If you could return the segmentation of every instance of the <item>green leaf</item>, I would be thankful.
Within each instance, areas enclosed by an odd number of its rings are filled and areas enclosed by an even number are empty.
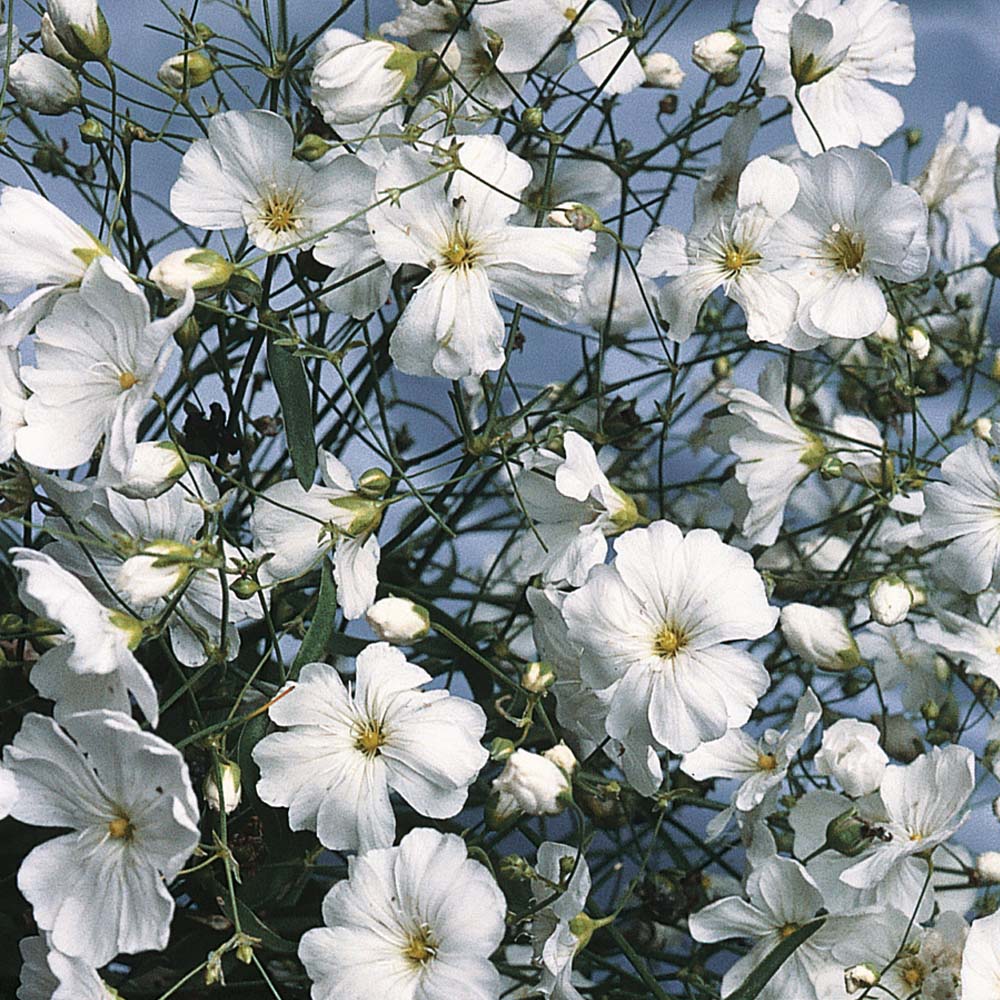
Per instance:
[[[724,1000],[754,1000],[771,980],[779,969],[795,950],[823,926],[827,917],[819,917],[799,928],[774,947],[736,990],[728,995]]]
[[[320,569],[320,583],[316,607],[312,616],[312,620],[292,665],[288,680],[296,679],[302,667],[307,663],[322,661],[328,652],[334,633],[336,608],[336,587],[328,560],[323,559]]]
[[[279,399],[287,444],[296,477],[306,491],[312,486],[317,464],[311,397],[303,361],[270,339],[267,346],[267,365]]]

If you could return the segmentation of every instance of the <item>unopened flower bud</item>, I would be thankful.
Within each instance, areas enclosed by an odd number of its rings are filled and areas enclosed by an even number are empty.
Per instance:
[[[163,539],[144,546],[142,552],[127,559],[118,570],[115,581],[118,590],[130,601],[139,606],[147,605],[167,595],[185,579],[190,571],[190,565],[187,561],[191,555],[191,547],[175,540]]]
[[[547,220],[551,225],[563,228],[571,228],[578,231],[598,230],[603,228],[600,216],[589,206],[576,202],[565,202],[557,206],[547,214]]]
[[[668,89],[676,89],[681,86],[685,78],[685,74],[676,58],[668,53],[660,52],[651,52],[641,59],[645,77],[646,86]]]
[[[195,50],[176,54],[163,62],[157,72],[158,79],[166,86],[177,91],[187,91],[202,85],[212,78],[215,67],[209,56],[203,50]]]
[[[312,98],[326,122],[332,125],[357,123],[383,110],[398,98],[415,77],[421,55],[404,45],[375,38],[366,40],[346,30],[335,28],[327,31],[320,39],[311,78]]]
[[[333,148],[331,144],[315,133],[307,133],[294,151],[295,158],[305,162],[314,162],[321,159]]]
[[[514,744],[511,740],[500,737],[496,737],[491,741],[490,748],[490,759],[499,762],[507,760],[514,752],[516,748]]]
[[[915,325],[910,325],[903,332],[903,345],[908,354],[916,360],[921,361],[927,358],[931,349],[931,341],[926,332],[922,327]]]
[[[62,45],[71,56],[83,62],[95,60],[104,62],[111,46],[111,36],[103,14],[95,0],[48,0],[47,11],[55,34]]]
[[[715,31],[697,40],[692,47],[692,59],[697,66],[710,74],[726,74],[738,69],[740,59],[746,48],[745,43],[733,32],[729,30]]]
[[[58,62],[69,69],[76,70],[81,66],[81,61],[73,56],[65,47],[59,39],[51,19],[47,12],[42,15],[40,27],[40,35],[43,53],[50,58]]]
[[[974,436],[988,443],[992,443],[993,421],[987,417],[980,417],[973,422],[972,429]]]
[[[377,499],[385,495],[391,485],[390,476],[382,468],[373,467],[363,472],[358,479],[357,487],[359,493],[366,497]]]
[[[425,608],[407,599],[389,596],[376,601],[368,610],[365,615],[368,625],[380,640],[396,644],[407,644],[415,642],[427,635],[430,628],[430,616]]]
[[[258,582],[248,577],[243,576],[236,579],[230,587],[231,591],[239,598],[243,600],[249,599],[261,591],[262,587]]]
[[[878,984],[881,978],[880,972],[874,965],[867,963],[862,963],[846,969],[844,973],[844,983],[847,993],[854,993],[867,989]]]
[[[221,798],[227,814],[233,812],[239,804],[242,796],[241,769],[235,762],[221,762],[219,768],[222,780],[221,788],[222,792]],[[216,771],[214,767],[209,769],[203,787],[203,791],[206,802],[211,809],[218,812],[220,808],[220,799],[219,786],[216,781]]]
[[[814,759],[817,774],[834,777],[846,794],[853,797],[865,795],[877,789],[881,784],[889,759],[879,743],[879,730],[872,724],[855,719],[846,718],[838,721],[824,731],[821,747]]]
[[[984,261],[983,265],[987,272],[994,277],[1000,277],[1000,244],[997,244],[989,250]]]
[[[163,493],[183,475],[188,464],[183,454],[176,445],[169,441],[159,442],[140,442],[135,449],[126,480],[114,486],[116,491],[132,499],[151,499]]]
[[[714,359],[712,365],[712,373],[714,378],[721,380],[729,377],[732,372],[732,364],[728,356],[723,355]]]
[[[992,806],[992,810],[994,815],[998,822],[1000,822],[1000,795],[993,800]]]
[[[821,608],[794,602],[781,609],[780,618],[781,629],[790,650],[804,660],[826,670],[835,671],[846,671],[858,666],[862,662],[859,649],[840,611],[832,608]]]
[[[542,128],[544,121],[544,116],[543,111],[540,107],[534,106],[526,108],[522,113],[521,120],[522,125],[529,131],[534,131]]]
[[[558,743],[558,744],[543,752],[542,756],[546,759],[555,764],[568,776],[572,776],[578,765],[578,761],[572,751],[563,740]]]
[[[869,586],[869,606],[873,619],[878,623],[885,626],[894,626],[904,621],[912,605],[912,593],[906,581],[897,575],[891,574],[877,579]]]
[[[896,344],[899,340],[899,324],[895,317],[891,312],[887,312],[886,317],[874,335],[881,342],[887,344]]]
[[[178,300],[183,299],[188,288],[193,289],[197,298],[204,298],[216,294],[226,288],[235,270],[235,266],[215,251],[202,248],[189,248],[172,252],[160,260],[150,271],[149,277],[167,298]]]
[[[25,107],[44,115],[61,115],[79,103],[81,96],[80,86],[75,74],[58,62],[41,53],[25,52],[10,65],[8,80],[9,89],[18,102]]]
[[[844,461],[836,455],[832,454],[828,454],[824,456],[819,467],[819,471],[822,478],[827,481],[841,478],[844,474]]]
[[[862,819],[854,807],[833,818],[827,825],[825,847],[848,857],[854,857],[864,852],[874,840],[869,824]]]
[[[507,818],[519,811],[532,815],[556,815],[564,809],[563,796],[570,790],[569,779],[560,767],[545,757],[519,748],[508,758],[503,773],[493,781],[493,790],[498,796],[494,813],[501,818]]]
[[[81,140],[84,144],[91,145],[97,144],[104,141],[105,135],[102,124],[96,119],[92,117],[87,117],[78,127]]]
[[[547,662],[535,661],[527,665],[521,676],[521,686],[532,694],[541,694],[548,690],[555,681],[556,676],[551,666]]]
[[[986,851],[979,855],[976,861],[976,874],[982,881],[990,883],[1000,883],[1000,851]]]

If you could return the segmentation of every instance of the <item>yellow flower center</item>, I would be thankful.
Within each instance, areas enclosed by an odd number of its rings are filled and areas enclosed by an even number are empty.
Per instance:
[[[130,820],[126,817],[119,816],[110,821],[108,825],[108,832],[110,837],[114,839],[128,841],[132,839],[134,832],[134,828]]]
[[[567,7],[564,11],[564,16],[566,20],[571,22],[575,20],[579,15],[578,10],[574,7]]]
[[[792,923],[788,923],[781,928],[779,933],[782,939],[787,938],[796,932],[799,928],[797,924]]]
[[[672,658],[688,643],[688,637],[682,628],[672,623],[664,623],[654,637],[653,648],[656,655],[664,659]]]
[[[847,273],[858,273],[864,260],[865,252],[865,242],[862,235],[846,229],[838,223],[834,223],[824,241],[824,246],[828,261],[839,269]]]
[[[910,987],[917,987],[921,985],[925,977],[923,965],[917,959],[912,959],[906,962],[905,968],[901,971],[901,976],[904,981]]]
[[[450,241],[441,251],[441,255],[449,269],[454,270],[468,269],[476,263],[479,255],[476,246],[469,236],[456,228],[452,234]]]
[[[132,371],[124,371],[119,374],[118,379],[121,390],[128,390],[138,383],[139,379]]]
[[[726,248],[723,260],[723,264],[727,271],[734,275],[738,274],[744,267],[753,266],[760,263],[762,256],[750,248],[731,245]]]
[[[772,771],[776,768],[777,762],[775,755],[768,753],[758,753],[757,761],[757,765],[760,770],[768,771]]]
[[[381,724],[378,720],[369,719],[355,728],[355,748],[371,759],[379,753],[380,749],[387,741],[387,736]]]
[[[298,214],[299,204],[299,197],[293,192],[276,192],[269,194],[262,207],[261,218],[265,226],[273,232],[279,234],[284,234],[298,229],[301,221]]]
[[[404,957],[415,965],[424,966],[430,960],[436,956],[437,943],[434,939],[428,926],[424,923],[416,930],[407,935],[406,945],[403,951]]]

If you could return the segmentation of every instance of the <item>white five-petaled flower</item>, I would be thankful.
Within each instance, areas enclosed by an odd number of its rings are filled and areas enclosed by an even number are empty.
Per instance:
[[[418,813],[438,819],[456,815],[466,802],[468,788],[489,756],[479,743],[485,729],[485,715],[476,704],[442,690],[420,691],[432,679],[423,669],[407,661],[401,651],[383,642],[367,646],[358,656],[354,688],[347,688],[334,667],[318,663],[304,666],[298,682],[270,706],[270,718],[289,730],[266,737],[254,748],[254,757],[262,772],[256,791],[266,803],[289,807],[289,823],[293,829],[315,829],[322,844],[331,849],[364,851],[393,844],[395,821],[389,795],[396,790]]]
[[[712,420],[712,446],[722,454],[737,457],[733,477],[723,485],[722,495],[733,509],[741,534],[752,544],[773,545],[783,524],[786,506],[795,488],[820,465],[825,454],[825,447],[819,438],[796,423],[785,404],[786,371],[782,361],[774,360],[761,371],[758,381],[758,393],[738,387],[723,390],[729,414]]]
[[[389,989],[394,1000],[497,1000],[500,988],[499,974],[488,958],[503,940],[506,901],[488,869],[468,858],[464,842],[456,836],[421,827],[410,832],[397,847],[376,849],[348,860],[348,878],[334,885],[323,901],[324,927],[306,931],[299,944],[299,955],[312,982],[312,1000],[381,1000]]]
[[[841,874],[841,880],[851,887],[864,889],[887,878],[892,869],[918,855],[924,857],[952,836],[966,818],[962,811],[975,785],[975,756],[969,749],[958,745],[935,747],[906,766],[889,765],[886,769],[879,790],[888,820],[882,825],[882,833],[860,859]]]
[[[0,293],[16,295],[34,289],[12,309],[0,316],[0,346],[14,347],[43,318],[66,291],[79,285],[89,266],[97,257],[109,255],[109,250],[85,229],[36,192],[17,187],[4,187],[0,196]]]
[[[702,304],[718,286],[743,309],[747,319],[747,334],[751,340],[784,344],[795,323],[799,297],[793,288],[774,273],[778,264],[770,251],[770,235],[777,221],[793,207],[800,185],[792,168],[768,157],[759,157],[747,165],[740,176],[735,214],[730,218],[721,218],[703,234],[686,236],[670,226],[657,227],[645,241],[638,267],[640,273],[648,277],[672,276],[661,292],[660,309],[669,326],[668,335],[674,341],[685,341],[695,329]]]
[[[809,120],[813,122],[826,146],[879,145],[904,122],[900,101],[873,85],[871,81],[900,85],[909,84],[915,75],[914,35],[907,6],[887,0],[758,0],[753,19],[753,32],[764,49],[764,66],[760,79],[769,96],[785,96],[792,106],[792,122],[798,144],[808,153],[820,152],[821,144]]]
[[[563,437],[564,456],[543,448],[529,455],[515,481],[518,496],[531,520],[532,529],[523,533],[515,548],[517,569],[527,577],[540,573],[544,584],[567,583],[572,586],[582,585],[591,567],[604,561],[607,553],[607,538],[633,526],[638,517],[634,501],[611,484],[599,465],[592,445],[576,432],[568,430]]]
[[[780,275],[799,292],[798,329],[785,343],[792,348],[809,348],[832,337],[856,340],[876,332],[887,317],[887,305],[878,279],[904,283],[922,277],[928,265],[927,208],[913,189],[893,181],[890,165],[871,150],[841,147],[792,164],[799,180],[799,194],[793,207],[779,219],[772,233],[772,255],[783,263]]]
[[[697,528],[684,536],[676,525],[658,520],[648,527],[629,530],[615,541],[615,564],[594,566],[584,586],[567,597],[562,607],[570,638],[584,648],[581,673],[586,684],[609,695],[606,733],[643,755],[652,743],[681,754],[744,724],[769,683],[766,669],[753,657],[730,643],[762,637],[773,630],[779,612],[768,604],[764,586],[750,555],[723,543],[717,532]]]
[[[249,239],[261,250],[272,252],[313,245],[321,236],[341,223],[346,214],[339,203],[338,192],[342,183],[349,191],[353,183],[353,159],[327,158],[313,165],[293,158],[294,133],[286,120],[270,111],[255,109],[220,113],[208,119],[208,138],[196,140],[184,155],[179,175],[170,192],[171,212],[185,224],[208,230],[246,229]]]
[[[995,217],[997,205],[993,182],[997,161],[996,151],[1000,133],[1000,127],[988,121],[982,109],[961,101],[945,118],[942,136],[924,170],[913,183],[929,209],[930,245],[936,258],[947,262],[949,268],[959,268],[973,261],[973,242],[988,249],[999,240]]]
[[[917,635],[921,641],[959,660],[964,660],[969,673],[983,675],[1000,686],[1000,614],[996,613],[997,607],[997,593],[984,591],[977,600],[979,615],[984,625],[943,608],[935,609],[934,620],[922,620],[915,625]]]
[[[695,235],[709,231],[719,222],[731,219],[737,210],[737,196],[740,178],[747,164],[750,145],[760,126],[759,108],[755,107],[738,113],[727,128],[721,141],[718,163],[705,169],[697,181],[694,194],[694,215],[691,232]]]
[[[642,65],[626,38],[621,36],[622,22],[614,8],[604,0],[580,3],[569,0],[499,0],[476,6],[475,14],[483,25],[503,38],[503,47],[497,60],[500,71],[518,73],[530,70],[544,59],[567,30],[572,32],[578,64],[592,82],[609,94],[626,93],[641,85],[646,80]]]
[[[74,712],[102,708],[129,713],[131,695],[154,727],[158,719],[158,697],[149,675],[132,653],[142,638],[141,622],[122,611],[103,606],[74,575],[45,553],[27,549],[12,549],[13,565],[22,575],[18,593],[25,606],[58,624],[65,634],[63,640],[44,653],[33,667],[30,678],[39,693],[55,702],[54,715],[61,721]]]
[[[733,779],[742,782],[734,793],[731,807],[710,822],[707,833],[715,837],[724,830],[735,810],[741,813],[749,813],[773,796],[783,784],[789,767],[820,719],[823,710],[811,687],[806,692],[799,700],[788,728],[782,732],[769,728],[757,739],[740,729],[732,729],[719,739],[704,743],[682,757],[681,769],[697,781],[713,778]]]
[[[978,593],[993,583],[1000,583],[1000,474],[991,460],[989,446],[976,438],[945,457],[941,465],[942,482],[930,482],[924,489],[926,507],[920,522],[922,541],[927,544],[947,543],[938,555],[937,564],[944,574],[966,593]]]
[[[268,488],[255,504],[251,522],[256,548],[260,554],[273,553],[273,557],[261,566],[261,578],[267,581],[278,581],[296,578],[307,572],[332,548],[338,602],[348,620],[361,617],[375,601],[380,550],[376,535],[384,510],[384,501],[359,493],[346,466],[328,452],[320,450],[320,468],[323,485],[314,485],[307,491],[295,480],[287,480]]]
[[[508,297],[558,322],[571,321],[581,300],[581,287],[595,239],[594,232],[512,226],[508,220],[518,207],[518,199],[533,177],[528,163],[510,152],[498,136],[474,136],[463,140],[457,153],[462,167],[451,174],[450,186],[427,158],[406,147],[393,152],[376,174],[376,196],[393,196],[367,214],[378,253],[392,266],[415,263],[431,272],[418,286],[393,332],[390,351],[397,366],[407,374],[440,375],[454,379],[499,369],[504,361],[504,322],[494,300],[495,293]]]
[[[4,765],[12,770],[21,793],[11,813],[21,822],[70,830],[34,848],[21,865],[17,885],[33,907],[35,921],[59,951],[99,968],[117,955],[166,948],[175,903],[167,887],[198,844],[198,809],[182,754],[120,713],[101,710],[70,715],[61,727],[47,717],[29,713],[13,742],[4,751]]]
[[[188,317],[194,305],[194,295],[189,289],[183,302],[166,317],[152,320],[146,298],[122,267],[106,256],[95,261],[83,278],[78,295],[62,296],[38,327],[35,340],[36,365],[21,367],[21,379],[32,392],[24,407],[25,426],[16,432],[16,451],[22,459],[43,468],[70,469],[89,460],[102,437],[106,438],[100,467],[126,476],[136,444],[139,422],[175,349],[172,336]]]

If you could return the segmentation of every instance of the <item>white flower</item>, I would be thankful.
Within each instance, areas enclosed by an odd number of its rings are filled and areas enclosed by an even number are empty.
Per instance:
[[[0,316],[0,346],[14,347],[52,308],[61,295],[69,289],[79,285],[94,258],[110,254],[109,250],[84,229],[36,192],[16,187],[4,187],[0,196],[0,293],[18,295],[37,287],[8,312]]]
[[[481,24],[503,38],[503,46],[497,61],[498,68],[505,73],[526,72],[540,63],[567,29],[572,32],[578,64],[590,80],[609,94],[626,93],[641,85],[645,78],[642,66],[627,38],[621,37],[622,21],[612,5],[604,0],[581,4],[558,0],[499,0],[477,6],[475,12]]]
[[[189,225],[208,230],[245,229],[250,240],[263,251],[280,252],[293,247],[308,247],[345,217],[334,196],[345,172],[353,169],[345,158],[328,158],[311,165],[293,158],[294,134],[287,120],[269,111],[256,109],[248,111],[228,111],[208,119],[208,138],[195,141],[184,155],[178,178],[170,191],[170,207],[175,216]]]
[[[13,770],[21,793],[12,813],[19,821],[37,826],[53,826],[71,831],[33,848],[18,872],[18,888],[33,907],[36,924],[50,935],[52,946],[67,955],[101,967],[116,955],[166,948],[175,903],[167,888],[198,843],[198,809],[182,755],[173,747],[120,713],[94,710],[68,717],[62,728],[46,717],[29,713],[13,742],[4,751],[4,765]]]
[[[576,757],[568,745],[563,741],[561,741],[541,754],[547,760],[557,765],[567,776],[571,776],[577,768],[579,763]]]
[[[645,82],[648,86],[667,89],[678,89],[684,81],[685,74],[676,58],[668,53],[656,51],[648,54],[641,59],[642,66],[645,76]]]
[[[692,48],[692,61],[707,73],[724,75],[737,69],[742,55],[746,48],[745,43],[731,30],[718,30],[696,40]]]
[[[791,652],[806,661],[827,670],[836,671],[850,670],[859,665],[861,660],[856,641],[847,627],[843,614],[837,609],[812,606],[800,603],[792,603],[782,608],[780,613],[781,631]]]
[[[45,553],[26,549],[12,549],[13,565],[22,575],[18,595],[27,608],[56,622],[64,633],[64,640],[42,655],[32,669],[30,678],[39,693],[55,702],[54,715],[61,721],[74,712],[105,707],[124,713],[130,712],[129,694],[133,696],[146,718],[155,726],[158,718],[158,701],[156,691],[148,674],[132,653],[143,637],[141,623],[124,612],[103,607],[78,579]]]
[[[897,575],[891,574],[877,578],[870,586],[868,595],[869,607],[873,620],[884,626],[896,626],[905,620],[913,603],[913,594],[906,581]]]
[[[340,461],[325,451],[320,451],[320,467],[323,484],[306,490],[295,480],[284,481],[266,489],[255,505],[251,523],[258,553],[273,552],[274,556],[261,567],[263,579],[274,581],[296,578],[307,572],[332,548],[338,602],[349,620],[361,617],[375,600],[380,549],[375,533],[380,525],[384,508],[383,501],[362,495],[356,490],[350,473]]]
[[[681,769],[697,781],[713,778],[733,779],[742,782],[732,797],[732,806],[710,822],[707,833],[714,838],[724,830],[735,810],[747,814],[762,804],[782,786],[789,767],[821,717],[822,708],[812,689],[808,688],[799,700],[788,729],[782,733],[769,728],[756,740],[741,729],[731,729],[721,738],[703,744],[682,756]]]
[[[923,276],[928,262],[927,209],[915,190],[893,181],[890,166],[880,157],[868,149],[836,148],[813,158],[799,161],[792,165],[799,179],[799,193],[795,205],[777,222],[771,239],[772,255],[785,264],[781,274],[799,293],[798,323],[805,338],[804,347],[830,338],[859,339],[879,330],[888,312],[880,281],[907,282]]]
[[[16,348],[7,348],[0,346],[0,462],[6,462],[14,452],[17,431],[24,426],[23,414],[27,393],[20,379],[20,357]]]
[[[0,819],[5,818],[9,815],[18,796],[18,789],[13,774],[9,771],[0,766]]]
[[[230,762],[220,762],[219,768],[222,779],[220,796],[220,787],[214,767],[210,767],[203,786],[203,792],[206,802],[212,810],[218,812],[222,803],[227,814],[233,812],[238,806],[242,798],[241,770],[237,764]]]
[[[644,242],[638,267],[639,273],[648,277],[672,276],[661,292],[660,306],[671,340],[686,341],[696,327],[699,311],[710,294],[718,287],[742,308],[747,317],[747,334],[751,340],[784,343],[790,330],[794,327],[798,305],[798,294],[775,272],[776,263],[770,248],[770,237],[776,222],[794,206],[799,183],[792,168],[768,157],[760,157],[749,163],[740,176],[736,211],[731,219],[721,219],[702,235],[686,235],[668,225],[656,228]]]
[[[430,628],[429,614],[426,609],[407,599],[390,596],[377,601],[366,611],[365,618],[370,628],[380,640],[396,644],[410,644],[427,635]]]
[[[47,0],[47,15],[60,42],[73,57],[82,61],[95,60],[102,61],[106,58],[111,42],[110,33],[103,14],[95,0]]]
[[[750,873],[746,886],[747,900],[733,896],[718,900],[689,917],[689,931],[696,941],[712,943],[737,937],[750,937],[755,943],[749,953],[732,965],[723,977],[722,995],[730,994],[778,943],[815,917],[824,904],[823,896],[804,868],[798,862],[774,855]],[[803,942],[779,968],[758,994],[761,1000],[819,1000],[815,980],[830,961],[829,950],[838,938],[834,920],[828,919],[827,923]]]
[[[708,233],[718,222],[731,220],[737,209],[737,196],[740,177],[747,164],[750,145],[760,125],[760,112],[755,106],[736,115],[727,128],[721,141],[718,164],[707,168],[698,179],[694,194],[694,218],[691,231],[696,234]]]
[[[367,216],[379,254],[393,267],[409,262],[431,270],[429,276],[419,285],[394,329],[389,349],[397,366],[407,374],[440,375],[453,379],[499,369],[504,362],[504,323],[493,296],[501,294],[559,322],[569,322],[580,303],[581,287],[595,237],[593,232],[513,226],[508,222],[532,176],[528,163],[508,151],[498,136],[474,136],[463,140],[458,153],[462,168],[452,174],[449,187],[426,159],[407,147],[393,152],[376,174],[376,194],[381,198],[396,190],[399,196],[374,208]]]
[[[570,638],[583,647],[582,678],[592,689],[609,694],[606,733],[644,756],[652,743],[676,753],[687,752],[745,722],[768,685],[767,672],[754,657],[728,643],[765,636],[774,628],[778,610],[768,605],[764,586],[749,555],[723,543],[715,531],[696,529],[684,536],[676,525],[658,520],[647,528],[632,529],[616,539],[614,566],[594,566],[584,586],[567,597],[562,608]]]
[[[157,71],[157,78],[166,86],[179,91],[185,91],[202,85],[211,79],[215,68],[211,59],[205,52],[197,50],[187,50],[174,55],[163,61]]]
[[[569,583],[572,587],[581,585],[592,567],[604,561],[607,553],[607,538],[634,525],[638,517],[634,501],[611,485],[599,465],[592,445],[573,430],[563,434],[564,457],[545,448],[528,454],[515,481],[517,494],[531,522],[531,528],[523,532],[514,549],[514,566],[526,578],[540,573],[545,584]]]
[[[20,103],[31,110],[47,115],[60,115],[80,103],[81,93],[78,80],[72,72],[54,60],[40,53],[25,52],[10,65],[8,83],[11,92]]]
[[[976,871],[979,878],[992,883],[1000,883],[1000,852],[996,851],[987,851],[980,854],[976,860]]]
[[[878,682],[884,691],[900,688],[903,708],[908,711],[917,711],[929,700],[939,700],[944,697],[945,691],[936,673],[934,649],[918,637],[912,624],[905,622],[891,628],[871,623],[855,635],[863,659],[874,667]]]
[[[223,562],[231,573],[241,553],[232,545],[204,538],[205,514],[200,503],[215,503],[219,498],[215,485],[202,465],[192,465],[187,475],[160,496],[147,500],[129,499],[110,489],[95,489],[88,509],[76,517],[75,527],[56,519],[58,540],[44,550],[86,583],[98,600],[114,606],[116,584],[130,588],[135,613],[148,618],[165,611],[172,591],[183,578],[184,589],[169,620],[170,643],[177,660],[188,666],[201,665],[218,650],[228,658],[236,655],[241,644],[237,624],[264,616],[259,595],[244,599],[223,588],[218,563]]]
[[[479,743],[485,729],[485,715],[475,703],[454,697],[443,690],[419,691],[432,678],[423,669],[407,661],[402,652],[382,642],[366,647],[358,656],[354,690],[345,686],[334,667],[319,663],[306,665],[289,693],[274,701],[268,711],[272,720],[290,731],[270,735],[255,746],[254,757],[262,772],[256,791],[265,803],[288,807],[291,829],[315,829],[320,842],[331,849],[363,851],[392,844],[396,825],[389,799],[390,790],[398,792],[418,813],[435,818],[454,817],[465,804],[469,787],[488,757]]]
[[[226,286],[235,269],[234,265],[213,250],[197,247],[167,253],[150,271],[149,278],[165,296],[172,299],[181,300],[185,297],[188,288],[192,288],[198,299],[216,294]]]
[[[20,974],[20,985],[16,995],[19,1000],[112,1000],[112,995],[93,967],[83,960],[65,955],[51,947],[44,935],[21,938],[19,945],[22,962]]]
[[[657,290],[652,281],[641,276],[636,277],[623,259],[616,262],[616,249],[607,240],[599,239],[597,251],[592,257],[584,280],[580,306],[574,317],[574,323],[585,324],[601,335],[606,331],[609,337],[623,337],[630,332],[647,326],[651,320],[651,305]]]
[[[564,770],[557,764],[546,757],[523,749],[518,749],[507,758],[503,772],[493,781],[493,792],[497,797],[495,812],[498,818],[504,819],[519,811],[531,815],[555,815],[563,811],[565,804],[561,797],[570,790],[570,782]]]
[[[842,475],[854,482],[869,486],[878,485],[888,485],[887,480],[891,478],[892,459],[884,455],[886,446],[883,436],[876,425],[866,418],[839,412],[832,420],[832,432],[829,436],[830,451],[842,464]]]
[[[956,660],[963,660],[969,673],[984,676],[1000,685],[1000,616],[991,613],[995,606],[995,594],[993,602],[988,601],[990,596],[987,591],[978,600],[980,616],[989,625],[983,625],[943,608],[934,609],[934,620],[919,621],[916,625],[916,632],[921,641],[949,655]]]
[[[876,726],[854,719],[845,718],[838,721],[824,731],[821,747],[814,759],[817,774],[833,776],[846,794],[853,797],[863,796],[875,790],[880,786],[889,758],[879,744],[880,733]]]
[[[913,183],[929,209],[930,243],[935,257],[946,260],[951,268],[961,267],[973,261],[973,242],[988,249],[1000,239],[995,222],[996,200],[993,183],[1000,128],[987,120],[982,108],[969,106],[964,100],[946,115],[942,136],[923,172]]]
[[[907,766],[888,765],[880,786],[880,794],[887,816],[882,832],[862,858],[844,871],[840,878],[849,886],[862,890],[886,878],[893,868],[917,855],[924,855],[949,839],[964,821],[963,809],[975,785],[975,755],[965,747],[950,745],[946,747],[935,747]]]
[[[390,984],[393,1000],[496,1000],[500,990],[499,974],[488,959],[504,938],[505,899],[486,868],[467,857],[466,846],[458,836],[418,828],[405,836],[398,847],[374,850],[348,861],[348,878],[334,885],[322,903],[325,927],[307,931],[300,940],[299,955],[313,984],[312,1000],[381,1000]]]
[[[776,360],[766,365],[759,377],[757,393],[737,387],[724,390],[729,415],[712,421],[712,446],[722,454],[733,454],[737,457],[733,478],[723,486],[722,496],[732,506],[741,534],[752,544],[773,545],[782,526],[786,506],[794,489],[821,464],[827,450],[818,437],[796,424],[785,405],[786,374],[783,362]]]
[[[377,39],[366,40],[346,30],[335,28],[325,32],[316,45],[311,80],[311,94],[314,103],[327,123],[334,126],[360,122],[385,109],[397,99],[413,79],[417,70],[418,55],[405,46]]]
[[[553,900],[532,917],[531,928],[534,962],[543,969],[536,990],[549,1000],[584,1000],[573,982],[573,961],[576,955],[588,942],[590,934],[585,908],[591,888],[591,877],[585,858],[581,855],[577,861],[577,850],[566,845],[548,841],[539,845],[535,869],[540,877],[532,879],[532,896],[536,901]],[[553,884],[561,886],[562,890],[554,900]],[[567,880],[569,870],[573,875]]]
[[[798,144],[807,152],[815,155],[821,145],[808,121],[811,117],[827,147],[868,145],[877,146],[904,123],[903,111],[897,99],[874,86],[871,81],[900,85],[908,84],[915,76],[914,37],[907,6],[888,0],[763,0],[758,0],[753,19],[753,32],[764,49],[764,67],[760,79],[769,96],[784,96],[792,106],[792,122]],[[796,103],[796,87],[805,112]]]
[[[918,325],[914,324],[906,327],[903,331],[902,339],[904,348],[908,354],[916,360],[921,361],[926,359],[930,353],[932,345],[930,338],[925,330]]]
[[[963,950],[961,973],[961,1000],[989,1000],[996,995],[997,984],[1000,979],[1000,910],[992,915],[973,921]]]
[[[941,464],[942,482],[931,482],[925,488],[926,509],[920,521],[921,542],[930,546],[943,541],[949,543],[935,555],[937,565],[946,576],[966,593],[976,593],[988,587],[992,581],[1000,585],[1000,474],[991,460],[988,445],[977,439],[969,442],[947,456]]]
[[[139,422],[175,349],[171,335],[184,323],[193,308],[194,296],[189,292],[183,303],[165,318],[152,320],[146,298],[120,265],[103,256],[85,274],[78,295],[62,296],[38,327],[35,341],[36,365],[20,369],[22,381],[33,392],[24,407],[25,426],[16,433],[16,447],[21,459],[44,468],[69,469],[89,460],[102,437],[106,438],[100,468],[125,475],[135,448]]]

